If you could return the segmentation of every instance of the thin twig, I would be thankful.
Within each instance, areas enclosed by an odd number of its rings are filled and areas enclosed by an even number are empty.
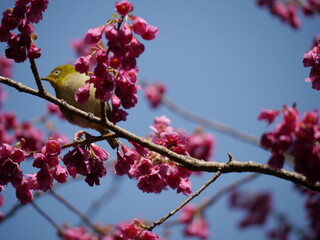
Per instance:
[[[158,225],[162,224],[165,221],[172,216],[187,204],[196,197],[213,182],[221,175],[221,171],[217,171],[210,179],[193,194],[183,202],[176,208],[164,217],[156,221],[152,224],[148,226],[145,227],[146,229],[151,230]],[[228,154],[229,160],[227,164],[231,163],[234,160],[231,154],[229,152]]]
[[[109,185],[112,186],[100,196],[97,200],[92,203],[90,207],[85,214],[89,219],[92,219],[96,212],[100,210],[99,209],[114,197],[115,197],[119,189],[119,185],[117,184],[121,183],[122,178],[118,177],[117,175],[113,175],[113,180],[111,184]]]
[[[82,221],[94,231],[100,235],[103,235],[103,232],[100,231],[99,228],[95,227],[94,224],[92,224],[88,217],[82,213],[70,203],[65,199],[54,191],[52,190],[51,189],[50,194],[54,197],[64,205],[71,211],[81,218]]]
[[[202,212],[208,207],[212,205],[221,197],[225,194],[229,192],[235,188],[256,178],[259,176],[261,176],[261,174],[257,173],[253,173],[231,184],[224,187],[214,194],[214,195],[204,202],[198,207],[198,211],[201,212]]]
[[[172,216],[187,204],[196,197],[213,182],[222,174],[219,171],[215,173],[213,177],[212,177],[202,186],[193,194],[183,202],[180,205],[165,216],[162,218],[156,221],[152,224],[148,226],[145,227],[146,229],[151,230],[158,225],[162,224],[165,221]]]
[[[100,109],[101,115],[101,124],[104,125],[105,125],[106,117],[106,107],[105,102],[101,101],[100,102],[100,107],[101,111]]]
[[[30,58],[29,57],[30,66],[31,64],[31,69],[35,79],[38,89],[40,94],[45,93],[45,90],[42,84],[40,76],[34,59]]]
[[[55,228],[56,228],[58,233],[63,233],[63,231],[57,223],[55,223],[55,221],[40,208],[35,202],[36,201],[32,201],[31,204],[38,213],[43,217]]]

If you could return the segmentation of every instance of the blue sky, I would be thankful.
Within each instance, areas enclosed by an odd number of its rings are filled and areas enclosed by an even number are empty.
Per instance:
[[[228,125],[258,137],[264,132],[270,130],[265,123],[256,121],[261,108],[280,109],[283,104],[290,105],[296,103],[301,114],[309,109],[319,108],[320,93],[312,89],[309,83],[304,82],[310,71],[302,66],[302,56],[310,47],[313,37],[319,33],[319,17],[307,18],[302,17],[302,29],[295,31],[255,5],[253,0],[241,1],[226,0],[222,1],[188,1],[151,0],[147,1],[133,1],[135,8],[133,13],[146,19],[149,23],[158,27],[160,32],[155,40],[144,43],[147,50],[138,60],[140,78],[148,82],[161,81],[167,85],[168,89],[167,97],[183,108],[191,112]],[[42,49],[42,56],[37,62],[40,75],[45,76],[56,66],[75,60],[75,56],[70,48],[70,40],[83,36],[89,28],[104,24],[112,16],[114,1],[75,1],[67,1],[58,0],[51,1],[42,21],[35,27],[38,35],[37,45]],[[185,197],[170,190],[159,195],[141,193],[136,186],[136,182],[125,178],[119,181],[119,193],[110,199],[99,211],[93,220],[105,223],[112,223],[140,217],[156,221],[177,206]],[[0,237],[6,239],[56,239],[54,229],[30,206],[26,206],[8,221],[0,226]],[[242,189],[259,190],[270,190],[275,191],[274,200],[276,210],[280,212],[289,212],[290,219],[296,224],[306,224],[304,213],[301,209],[303,203],[290,183],[270,177],[263,176],[246,185]],[[261,239],[264,233],[256,228],[238,232],[236,225],[243,213],[229,211],[226,196],[208,210],[206,214],[210,220],[211,239]],[[167,115],[172,121],[172,126],[192,132],[197,125],[179,117],[164,107],[152,111],[141,96],[136,108],[132,109],[128,118],[121,126],[141,136],[147,135],[154,116]],[[269,154],[265,151],[211,130],[216,139],[214,160],[226,162],[229,151],[238,161],[249,161],[266,162]],[[76,182],[59,188],[58,192],[80,209],[85,212],[93,201],[110,188],[112,181],[111,174],[107,175],[100,187],[90,188],[86,183]],[[44,112],[46,101],[24,94],[17,95],[17,91],[6,87],[8,98],[4,109],[16,111],[20,119],[30,120]],[[78,224],[78,218],[50,196],[45,196],[36,202],[60,224],[65,221],[72,225]],[[32,87],[36,87],[27,61],[24,63],[15,65],[13,79]],[[201,198],[208,198],[225,185],[240,178],[242,174],[229,174],[222,177],[205,191],[201,197],[194,200],[194,204],[201,202]],[[10,186],[4,191],[5,205],[1,210],[6,213],[16,201],[14,192]],[[55,123],[59,130],[71,138],[78,128],[54,118]],[[193,188],[195,190],[211,177],[209,173],[194,179]],[[0,3],[0,10],[3,11],[14,4],[12,0],[5,0]],[[184,239],[179,232],[180,228],[173,228],[178,232],[172,239]],[[4,53],[5,45],[0,44],[0,54]],[[46,85],[47,89],[52,92],[50,86]],[[112,152],[111,160],[116,154]],[[161,233],[160,227],[156,232]]]

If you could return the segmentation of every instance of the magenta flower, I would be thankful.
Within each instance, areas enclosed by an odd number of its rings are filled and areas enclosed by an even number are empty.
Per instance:
[[[145,32],[140,36],[145,40],[152,40],[156,37],[159,32],[158,28],[154,26],[150,25],[148,25]]]
[[[268,122],[268,124],[269,124],[273,123],[275,119],[278,115],[281,112],[278,110],[274,110],[262,109],[262,110],[258,117],[258,120],[264,120]]]
[[[161,102],[163,96],[166,91],[166,87],[164,84],[160,83],[152,83],[154,84],[149,84],[144,90],[144,94],[147,99],[149,102],[152,108],[154,108],[158,107]]]
[[[107,26],[103,25],[98,27],[89,29],[85,36],[85,43],[89,44],[93,44],[98,43],[101,39],[103,33],[106,27]]]
[[[244,228],[255,225],[263,225],[272,211],[271,194],[267,192],[259,194],[260,193],[251,193],[234,191],[230,196],[230,205],[232,208],[236,208],[244,210],[246,214],[242,220],[240,221],[238,226],[241,228]]]
[[[24,205],[32,201],[33,200],[33,196],[32,192],[29,187],[28,183],[26,181],[24,182],[16,188],[16,196],[20,203]]]
[[[91,61],[91,55],[86,55],[88,56],[82,56],[76,60],[74,64],[75,64],[75,70],[79,72],[80,73],[87,73],[89,69],[90,59]]]
[[[147,28],[147,21],[140,17],[134,16],[129,17],[131,18],[132,22],[133,29],[136,34],[141,35],[145,33]]]
[[[85,176],[85,180],[88,184],[90,186],[96,185],[100,185],[100,178],[106,175],[106,169],[104,165],[104,161],[106,161],[109,155],[106,151],[94,144],[91,144],[88,150],[83,146],[77,146],[74,150],[70,151],[64,156],[63,161],[66,166],[69,173],[74,179],[77,173],[78,174]]]
[[[75,94],[74,99],[75,97],[76,102],[80,104],[85,104],[88,100],[90,96],[90,83],[85,84],[83,87],[81,87],[79,88]]]
[[[144,52],[145,48],[145,46],[141,43],[134,37],[133,37],[131,41],[129,46],[128,47],[128,54],[130,57],[137,58]]]
[[[113,41],[119,38],[119,32],[116,28],[114,24],[110,24],[106,26],[105,31],[105,35],[106,39],[110,40],[108,41]]]
[[[122,0],[121,2],[116,2],[115,5],[115,9],[121,16],[125,16],[126,15],[133,10],[133,6],[130,2],[126,0]]]
[[[311,82],[312,84],[312,88],[318,90],[320,90],[320,63],[319,63],[314,67],[312,67],[308,78],[305,79],[306,82]]]
[[[124,23],[124,24],[120,31],[119,32],[119,39],[123,44],[127,44],[131,42],[133,36],[132,33],[131,29],[128,23]]]
[[[314,47],[312,50],[308,51],[304,54],[303,61],[304,68],[305,67],[314,67],[316,65],[316,61],[318,58],[318,47]]]
[[[0,56],[0,67],[1,65],[0,71],[0,75],[6,77],[10,77],[8,78],[12,77],[12,73],[13,61],[3,56]],[[1,34],[1,30],[0,31],[0,36]],[[1,28],[1,25],[0,27]]]

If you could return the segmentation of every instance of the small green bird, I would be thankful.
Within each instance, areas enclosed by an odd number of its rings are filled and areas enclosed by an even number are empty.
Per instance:
[[[40,79],[45,80],[51,84],[55,91],[57,98],[65,100],[69,104],[79,109],[89,113],[93,113],[96,117],[101,117],[100,101],[95,98],[95,91],[94,87],[90,86],[90,94],[89,98],[87,102],[83,104],[77,103],[75,99],[75,94],[79,88],[84,86],[86,82],[89,78],[86,74],[82,74],[76,71],[74,66],[70,65],[61,65],[52,70],[50,74],[46,77]],[[96,123],[92,122],[87,119],[80,117],[68,111],[66,108],[60,107],[61,112],[70,123],[77,125],[84,128],[90,128],[98,131],[102,134],[106,134],[110,131]],[[119,146],[119,141],[116,139],[108,139],[110,146],[114,149]],[[106,104],[106,116],[110,111],[108,104]]]

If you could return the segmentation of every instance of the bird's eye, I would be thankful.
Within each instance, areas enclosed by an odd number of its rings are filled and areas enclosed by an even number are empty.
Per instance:
[[[58,75],[61,71],[60,70],[56,70],[54,73],[54,75]]]

